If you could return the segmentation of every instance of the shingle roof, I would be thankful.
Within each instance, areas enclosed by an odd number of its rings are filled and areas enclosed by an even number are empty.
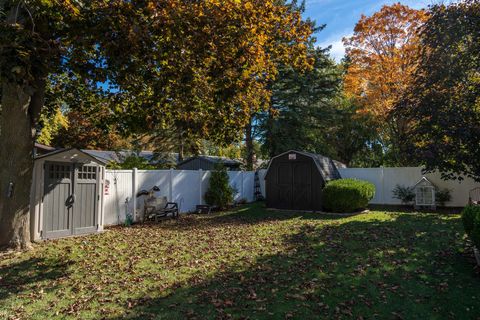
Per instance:
[[[278,157],[282,156],[289,153],[297,153],[309,157],[313,159],[324,181],[328,181],[342,178],[337,168],[340,167],[345,168],[346,166],[342,163],[331,159],[325,156],[318,154],[293,150],[290,150],[274,157],[270,161],[267,172],[273,160]]]
[[[84,154],[94,161],[101,163],[105,165],[108,161],[103,160],[105,159],[98,158],[88,153],[83,150],[74,148],[68,148],[64,149],[58,149],[54,151],[41,155],[35,157],[35,160],[39,159],[48,158],[62,153],[71,151],[73,150]]]
[[[337,166],[333,160],[325,156],[318,154],[309,153],[305,152],[298,152],[311,157],[315,162],[319,168],[319,170],[321,174],[325,181],[333,180],[342,178],[337,168]]]
[[[178,164],[180,165],[193,160],[196,159],[202,159],[216,164],[217,163],[221,163],[228,166],[238,166],[242,165],[242,162],[238,160],[224,157],[213,156],[203,155],[197,155],[199,156],[195,156],[188,158]]]
[[[120,151],[98,150],[87,150],[83,149],[82,151],[98,159],[108,162],[122,162],[124,158],[132,154],[132,151]],[[146,160],[150,163],[157,163],[163,159],[156,159],[154,151],[141,151],[138,155]],[[178,156],[177,154],[169,154],[169,157],[172,157],[175,162],[177,162]]]

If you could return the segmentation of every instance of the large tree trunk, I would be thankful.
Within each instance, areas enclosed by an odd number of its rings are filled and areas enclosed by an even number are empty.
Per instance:
[[[9,82],[2,83],[2,95],[0,117],[0,249],[12,248],[17,249],[26,249],[30,247],[30,216],[29,212],[30,192],[32,177],[33,159],[32,155],[35,135],[34,124],[43,104],[44,81],[38,81],[36,93],[32,96],[28,93],[34,91],[32,88]]]

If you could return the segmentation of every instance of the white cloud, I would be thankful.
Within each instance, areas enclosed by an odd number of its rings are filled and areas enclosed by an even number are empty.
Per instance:
[[[350,34],[339,34],[328,38],[327,40],[319,42],[317,46],[324,48],[331,46],[330,53],[331,57],[335,59],[338,62],[342,61],[341,60],[345,55],[345,47],[344,47],[342,39],[345,37],[349,37],[352,35]]]

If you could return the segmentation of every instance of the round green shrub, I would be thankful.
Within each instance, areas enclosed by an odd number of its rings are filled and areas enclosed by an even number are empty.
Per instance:
[[[369,202],[373,197],[375,193],[375,186],[371,183],[366,181],[354,179],[340,179],[328,182],[323,191],[323,205],[325,209],[331,212],[337,212],[342,213],[353,212],[360,209],[366,208]]]
[[[474,228],[475,218],[480,215],[480,206],[470,206],[472,205],[465,207],[463,211],[462,212],[462,220],[465,231],[468,236],[471,236],[471,234]]]

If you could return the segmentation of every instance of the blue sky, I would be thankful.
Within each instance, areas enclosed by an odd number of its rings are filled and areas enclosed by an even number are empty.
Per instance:
[[[306,0],[306,10],[305,15],[316,21],[317,25],[326,24],[326,28],[317,35],[317,44],[322,47],[326,47],[332,44],[331,55],[338,61],[344,56],[344,49],[341,39],[352,34],[355,25],[363,13],[368,16],[379,10],[385,4],[390,4],[399,2],[394,0]],[[437,0],[405,0],[400,2],[416,9],[425,7],[439,1]]]

